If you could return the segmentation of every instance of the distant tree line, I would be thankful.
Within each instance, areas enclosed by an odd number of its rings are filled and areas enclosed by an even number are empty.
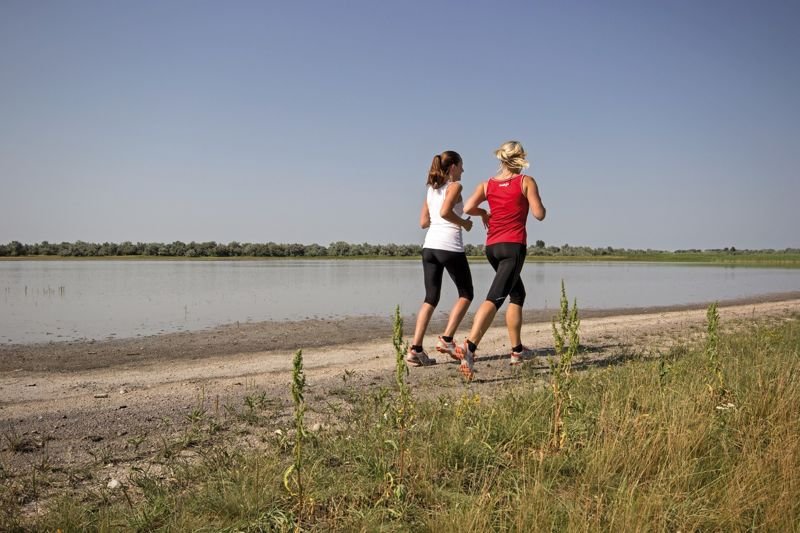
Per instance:
[[[144,243],[127,241],[120,243],[92,243],[83,241],[52,243],[46,241],[36,244],[23,244],[16,240],[4,245],[0,243],[0,257],[49,256],[72,257],[109,257],[132,256],[187,257],[349,257],[405,257],[421,255],[421,246],[416,244],[359,244],[337,241],[328,245],[291,243],[241,243],[234,241],[226,244],[213,241],[201,242]],[[679,253],[714,253],[735,254],[762,253],[800,253],[800,249],[787,248],[783,250],[738,250],[734,247],[709,250],[690,249],[671,252],[650,249],[641,250],[607,247],[595,248],[583,246],[547,246],[539,239],[535,244],[528,246],[528,256],[628,256]],[[468,256],[484,256],[484,246],[468,244],[464,248]]]

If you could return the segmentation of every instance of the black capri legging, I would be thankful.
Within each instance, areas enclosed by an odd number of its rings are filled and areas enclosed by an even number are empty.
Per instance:
[[[486,298],[494,304],[498,310],[506,299],[510,295],[510,303],[523,306],[526,295],[525,289],[520,274],[525,260],[527,248],[525,244],[515,243],[496,243],[486,247],[486,257],[496,273]]]
[[[465,253],[435,249],[423,248],[422,257],[426,294],[424,302],[435,307],[439,301],[441,292],[443,273],[445,269],[456,285],[459,297],[472,301],[474,294],[471,273]]]

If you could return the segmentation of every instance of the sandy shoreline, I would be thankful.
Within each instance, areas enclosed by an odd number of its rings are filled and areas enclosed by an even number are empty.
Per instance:
[[[109,340],[71,341],[30,344],[0,344],[0,372],[21,371],[44,372],[78,372],[91,369],[161,362],[169,360],[193,360],[269,351],[295,351],[391,338],[392,327],[390,317],[369,316],[338,319],[311,319],[296,321],[268,321],[226,325],[211,329]],[[580,309],[581,317],[586,318],[634,315],[706,308],[708,303],[686,305],[640,308],[602,309]],[[794,291],[719,302],[721,306],[744,305],[800,299],[800,291]],[[523,317],[526,323],[550,322],[556,309],[542,310],[526,310]],[[431,338],[444,326],[445,319],[433,319],[428,332]],[[411,315],[404,318],[406,333],[412,331],[415,317]],[[472,322],[471,312],[465,319],[459,334],[463,334]],[[495,326],[503,324],[499,318]]]
[[[391,342],[391,326],[388,318],[248,324],[206,331],[90,343],[2,346],[0,350],[0,433],[0,461],[10,479],[25,475],[38,460],[90,471],[86,484],[101,487],[109,475],[124,479],[134,465],[158,463],[159,446],[176,436],[184,435],[195,413],[216,417],[229,431],[226,438],[243,439],[242,446],[255,446],[252,436],[265,428],[243,425],[230,413],[242,411],[249,398],[259,395],[268,407],[270,428],[291,426],[290,383],[293,351],[302,347],[308,387],[309,423],[327,423],[324,406],[336,401],[346,386],[361,390],[378,385],[392,386],[396,361]],[[581,344],[584,349],[577,368],[597,366],[664,353],[677,344],[703,338],[705,331],[705,304],[664,309],[586,310],[581,313]],[[479,349],[476,380],[468,386],[486,398],[503,393],[520,382],[517,367],[508,366],[508,339],[500,318],[487,333]],[[720,304],[722,328],[751,319],[783,320],[800,315],[800,292]],[[411,370],[408,378],[415,395],[431,397],[464,392],[456,363],[439,357],[441,365]],[[550,321],[553,311],[527,312],[522,340],[538,354],[522,366],[535,373],[548,371],[544,356],[553,353]],[[53,491],[70,481],[54,469]],[[433,343],[439,325],[432,326],[425,345]],[[414,326],[406,319],[406,332]]]

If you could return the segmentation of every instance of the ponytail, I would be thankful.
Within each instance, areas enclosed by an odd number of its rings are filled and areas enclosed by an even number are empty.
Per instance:
[[[457,152],[451,151],[446,151],[441,154],[434,156],[427,178],[427,185],[437,190],[449,181],[449,171],[451,166],[462,161],[461,157]]]

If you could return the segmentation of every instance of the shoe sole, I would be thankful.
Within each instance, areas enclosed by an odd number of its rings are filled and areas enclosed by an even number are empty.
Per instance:
[[[429,357],[430,363],[426,365],[425,363],[418,359],[405,359],[406,362],[408,366],[416,367],[433,366],[437,364],[436,359],[430,358]]]
[[[436,348],[437,352],[445,354],[447,354],[453,359],[459,362],[462,358],[458,353],[457,348],[455,348],[451,350],[447,348],[442,348],[438,346]]]
[[[452,352],[443,352],[449,354],[451,358],[457,361],[461,361],[464,360],[463,349],[459,347],[455,347],[457,348]],[[477,354],[473,354],[473,363],[478,360]]]
[[[462,364],[459,369],[465,381],[470,382],[474,379],[474,371],[470,369],[467,365]]]
[[[473,366],[475,361],[474,353],[472,353],[462,347],[459,349],[459,353],[462,357],[459,369],[466,382],[472,382],[474,378],[474,370]]]

